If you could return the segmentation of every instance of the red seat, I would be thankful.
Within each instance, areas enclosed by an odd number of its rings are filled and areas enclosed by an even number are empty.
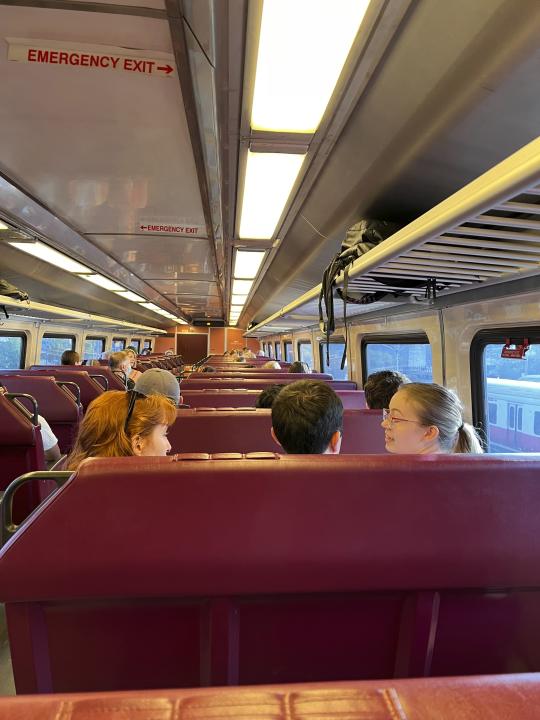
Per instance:
[[[47,366],[35,365],[28,369],[33,370],[46,371],[53,370],[54,372],[75,371],[80,371],[85,372],[101,386],[105,390],[125,390],[124,384],[114,372],[107,366],[96,367],[84,365],[69,365]],[[105,378],[106,382],[102,379]]]
[[[16,686],[18,693],[311,681],[489,673],[540,669],[540,581],[538,517],[540,456],[276,456],[263,453],[233,460],[196,454],[170,458],[107,458],[91,460],[40,508],[0,551],[0,601],[5,602]]]
[[[47,369],[41,369],[18,371],[17,374],[32,375],[41,375],[51,376],[58,380],[73,382],[80,388],[80,400],[84,410],[85,411],[92,400],[99,396],[105,391],[103,386],[97,379],[90,377],[90,374],[84,370],[72,370],[65,366],[66,369],[60,369],[56,367],[52,367]]]
[[[261,390],[273,384],[276,384],[276,380],[272,378],[250,379],[236,378],[231,380],[227,379],[212,378],[212,374],[194,374],[182,381],[182,389],[254,389]],[[335,390],[356,390],[357,386],[356,382],[350,381],[343,381],[325,380],[326,383]],[[279,384],[288,384],[302,380],[309,379],[304,375],[300,378],[294,377],[291,373],[279,378]]]
[[[36,695],[0,698],[0,716],[5,720],[116,720],[135,717],[139,720],[168,720],[174,718],[196,718],[200,720],[247,718],[251,720],[335,720],[341,718],[348,720],[427,720],[437,719],[458,720],[526,720],[535,717],[540,700],[540,679],[538,674],[527,674],[383,681],[377,680],[353,682],[292,685],[270,685],[239,688],[213,688],[77,694]]]
[[[59,447],[62,453],[69,453],[74,443],[78,430],[79,423],[82,418],[82,406],[78,405],[71,392],[58,385],[52,377],[24,375],[0,375],[0,384],[4,385],[10,392],[28,393],[36,399],[39,408],[39,412],[47,421],[58,440]]]
[[[189,405],[193,408],[202,407],[212,408],[217,407],[226,407],[230,408],[245,407],[255,407],[261,390],[241,390],[223,389],[215,390],[211,389],[205,390],[201,389],[195,390],[185,387],[185,382],[182,382],[181,391],[184,403]],[[365,396],[363,391],[351,390],[336,390],[342,401],[344,409],[360,409],[365,408]]]
[[[247,453],[259,451],[282,452],[271,436],[271,410],[246,408],[242,410],[203,410],[197,409],[179,410],[176,422],[169,430],[168,436],[173,452],[191,453],[195,452],[218,453],[230,452]],[[365,410],[346,410],[344,414],[343,440],[341,450],[343,454],[385,453],[384,433],[380,426],[381,422],[381,411]]]

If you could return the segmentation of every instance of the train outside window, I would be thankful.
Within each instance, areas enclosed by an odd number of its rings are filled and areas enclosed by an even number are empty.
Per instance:
[[[364,342],[365,358],[364,378],[377,371],[384,370],[393,370],[403,373],[411,380],[415,382],[432,382],[432,353],[430,344],[426,342]]]
[[[20,369],[24,367],[25,361],[26,337],[24,334],[7,333],[0,335],[0,369]]]
[[[66,350],[75,350],[75,336],[45,334],[42,339],[39,365],[60,365],[62,353]]]
[[[143,347],[143,349],[147,350],[151,350],[152,348],[151,341],[149,340],[144,340]]]
[[[281,361],[282,357],[281,348],[281,343],[279,342],[275,342],[275,356],[277,361]]]
[[[101,355],[105,349],[105,338],[99,337],[87,337],[84,342],[83,355],[83,359],[86,360],[100,359]]]
[[[344,368],[341,370],[341,362],[345,346],[345,342],[329,342],[329,363],[327,363],[327,358],[326,343],[320,343],[319,349],[320,349],[321,368],[323,373],[329,373],[333,376],[334,380],[347,380],[348,378],[347,361],[345,361]]]
[[[274,357],[273,346],[271,342],[269,342],[268,345],[268,355],[271,359],[272,358]]]
[[[540,452],[540,372],[540,343],[532,344],[524,358],[501,358],[501,342],[493,342],[485,345],[482,354],[482,367],[484,406],[488,407],[486,432],[488,451],[493,452]],[[497,411],[491,410],[494,405]]]
[[[306,363],[309,367],[313,369],[313,356],[312,345],[310,341],[299,341],[297,345],[298,353],[299,360]]]
[[[130,344],[131,346],[135,348],[138,354],[140,353],[140,343],[141,343],[140,339],[138,339],[132,338]]]
[[[126,345],[126,339],[124,338],[113,338],[111,346],[112,351],[115,352],[120,351],[125,349]]]
[[[294,361],[293,352],[293,346],[291,341],[285,341],[284,344],[284,350],[285,358],[284,356],[285,361],[291,363]]]

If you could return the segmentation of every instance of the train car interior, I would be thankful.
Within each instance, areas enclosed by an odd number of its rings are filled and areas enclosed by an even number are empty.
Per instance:
[[[540,471],[540,4],[536,0],[67,0],[0,0],[0,717],[170,717],[531,718],[540,690],[540,550],[537,513]],[[385,401],[376,403],[368,378],[387,370],[405,376]]]

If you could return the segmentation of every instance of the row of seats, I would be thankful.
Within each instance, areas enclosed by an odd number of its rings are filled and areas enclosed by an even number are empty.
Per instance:
[[[538,520],[540,456],[345,456],[283,456],[257,452],[249,456],[195,454],[158,458],[91,459],[44,503],[0,551],[0,602],[5,602],[17,692],[24,693],[300,682],[539,671],[540,581]]]
[[[182,383],[181,391],[184,402],[192,408],[221,408],[225,407],[230,408],[255,407],[260,393],[259,389],[194,389],[187,387]],[[341,398],[344,409],[361,409],[366,407],[364,390],[347,390],[337,389],[336,393]]]
[[[536,674],[513,675],[380,681],[374,680],[355,682],[296,685],[273,685],[265,687],[144,691],[69,695],[65,694],[0,698],[0,716],[5,720],[117,720],[135,717],[139,720],[166,720],[196,718],[200,720],[215,720],[219,718],[248,718],[252,720],[333,720],[340,717],[344,720],[430,720],[436,719],[459,720],[524,720],[535,717],[540,700],[540,676]]]
[[[271,436],[271,410],[248,408],[234,409],[220,409],[187,409],[178,411],[176,422],[169,430],[168,437],[173,453],[249,453],[258,451],[281,452]],[[385,453],[384,433],[381,427],[381,410],[345,410],[343,420],[343,439],[341,449],[341,454]]]
[[[276,378],[270,378],[228,379],[214,378],[212,373],[207,374],[194,374],[182,381],[182,389],[252,389],[261,390],[277,382],[281,384],[288,384],[302,380],[310,379],[304,374],[289,374],[281,376],[276,381]],[[326,383],[335,390],[357,390],[357,383],[353,381],[347,381],[325,380]]]

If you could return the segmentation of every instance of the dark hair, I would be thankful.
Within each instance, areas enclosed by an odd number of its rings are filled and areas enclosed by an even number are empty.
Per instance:
[[[206,365],[201,368],[201,372],[206,373],[211,373],[216,372],[216,368],[212,366]]]
[[[76,365],[80,360],[79,353],[73,350],[66,350],[62,353],[61,360],[61,365]]]
[[[326,451],[335,432],[342,430],[343,418],[343,406],[340,398],[329,385],[321,381],[303,380],[285,386],[276,398],[272,407],[272,424],[275,436],[285,451],[290,454],[321,454]]]
[[[309,373],[308,367],[306,363],[299,361],[294,361],[290,366],[288,370],[289,373]]]
[[[262,391],[258,397],[256,404],[256,408],[264,408],[268,409],[272,407],[275,400],[278,395],[284,386],[283,384],[274,384],[267,387]]]
[[[398,372],[390,370],[381,370],[373,373],[369,375],[364,385],[365,398],[368,408],[373,409],[384,409],[389,407],[390,401],[393,396],[399,389],[402,385],[410,382],[409,378]]]

